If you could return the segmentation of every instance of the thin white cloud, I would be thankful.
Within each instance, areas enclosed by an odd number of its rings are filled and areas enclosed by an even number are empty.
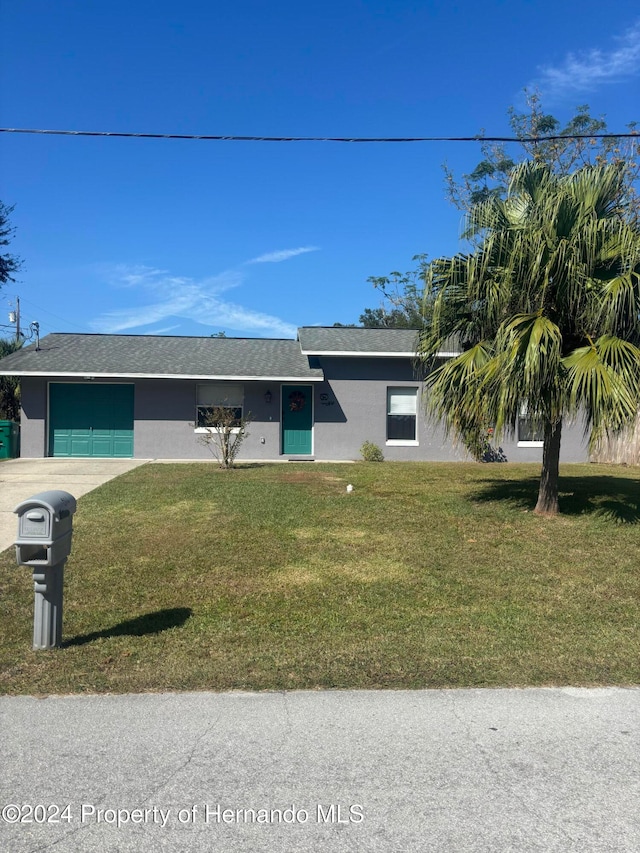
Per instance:
[[[152,292],[162,292],[170,295],[180,288],[192,285],[192,279],[171,275],[169,271],[143,265],[133,265],[120,264],[109,267],[101,267],[102,273],[112,286],[128,288],[144,288]],[[219,292],[239,286],[243,280],[242,274],[234,270],[229,270],[203,280],[201,284]]]
[[[179,318],[218,328],[223,327],[244,332],[268,334],[286,337],[295,337],[297,328],[276,317],[251,310],[222,298],[220,294],[241,284],[243,280],[242,273],[233,270],[200,280],[170,275],[167,271],[144,267],[117,266],[113,268],[109,277],[112,284],[143,290],[155,298],[148,304],[106,312],[91,322],[90,326],[101,333],[116,333],[141,328],[170,319]]]
[[[532,84],[548,97],[558,97],[579,92],[589,92],[602,85],[618,82],[640,75],[640,21],[637,21],[627,33],[616,39],[618,46],[609,51],[596,48],[580,53],[569,53],[563,62],[556,66],[542,66],[539,70],[541,75]]]
[[[291,249],[275,251],[261,255],[246,262],[246,264],[267,263],[278,263],[303,254],[311,252],[318,251],[320,247],[310,246]]]

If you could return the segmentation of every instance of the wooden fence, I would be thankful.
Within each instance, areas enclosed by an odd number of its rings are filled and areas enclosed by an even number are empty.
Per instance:
[[[590,457],[591,462],[636,465],[640,465],[640,412],[633,428],[617,436],[606,438],[599,442]]]

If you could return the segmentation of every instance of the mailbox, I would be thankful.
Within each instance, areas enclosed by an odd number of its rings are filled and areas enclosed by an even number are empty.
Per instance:
[[[72,528],[72,518],[76,511],[76,499],[66,491],[51,490],[36,494],[19,504],[14,511],[18,516],[18,535],[15,542],[17,564],[32,567],[34,587],[34,620],[33,649],[49,649],[61,644],[62,624],[64,565],[71,550]]]
[[[18,505],[14,511],[19,516],[18,527],[18,537],[15,542],[17,563],[21,565],[36,566],[54,566],[66,560],[71,550],[72,524],[72,517],[76,510],[76,499],[67,492],[59,490],[51,490],[36,494]]]

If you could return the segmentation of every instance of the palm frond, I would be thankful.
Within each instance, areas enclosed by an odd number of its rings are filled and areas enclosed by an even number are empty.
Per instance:
[[[611,164],[604,164],[600,166],[587,166],[566,177],[563,183],[579,204],[585,216],[592,216],[598,219],[606,219],[624,212],[623,198],[624,176],[624,168]]]
[[[562,337],[559,327],[547,317],[538,313],[517,315],[502,325],[497,337],[496,348],[509,354],[511,378],[525,385],[527,394],[539,394],[557,375],[561,357]]]
[[[633,272],[616,277],[604,282],[598,282],[596,286],[598,293],[598,316],[599,326],[609,334],[615,334],[623,331],[629,334],[637,333],[640,329],[640,276]]]
[[[486,342],[481,342],[455,358],[448,360],[426,378],[425,385],[427,390],[426,401],[427,412],[442,422],[448,434],[452,431],[460,435],[473,423],[482,417],[482,403],[478,393],[484,368],[491,358],[490,345]]]
[[[640,349],[627,341],[611,336],[603,336],[595,342],[577,349],[562,360],[567,373],[568,400],[570,408],[575,412],[582,410],[586,413],[586,429],[591,431],[590,447],[594,445],[605,432],[617,432],[623,429],[635,419],[640,403]]]

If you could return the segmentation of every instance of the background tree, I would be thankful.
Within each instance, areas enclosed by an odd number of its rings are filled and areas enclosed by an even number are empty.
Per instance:
[[[423,304],[423,297],[428,264],[426,255],[420,254],[411,259],[418,264],[416,269],[403,273],[396,271],[392,272],[387,276],[371,277],[367,280],[383,294],[383,304],[376,309],[366,308],[359,318],[362,325],[367,328],[397,328],[420,329],[424,327]]]
[[[630,211],[627,176],[621,165],[585,166],[568,175],[557,175],[548,164],[528,161],[517,166],[512,173],[506,199],[494,194],[468,208],[465,236],[472,242],[472,252],[431,262],[426,289],[433,307],[430,323],[421,336],[420,356],[429,365],[451,335],[458,337],[463,353],[434,370],[427,378],[427,408],[460,438],[494,425],[497,432],[514,433],[522,410],[544,434],[542,471],[536,512],[549,515],[558,512],[558,471],[562,422],[582,414],[592,445],[605,433],[620,431],[634,420],[640,401],[640,234]]]
[[[14,421],[20,421],[20,405],[19,382],[17,378],[6,376],[0,376],[0,419],[6,419]],[[22,342],[0,339],[0,359],[17,350],[22,346]]]
[[[601,165],[609,163],[625,167],[624,177],[625,191],[629,199],[633,215],[637,217],[640,204],[636,182],[640,172],[640,137],[636,122],[630,122],[626,128],[638,138],[615,137],[600,139],[589,134],[605,134],[609,132],[605,117],[593,118],[588,105],[577,106],[574,114],[564,126],[559,119],[544,110],[539,92],[524,90],[528,110],[519,113],[513,106],[508,111],[510,128],[519,141],[515,159],[508,153],[506,144],[486,143],[481,144],[482,158],[473,170],[458,180],[445,164],[444,168],[447,194],[451,202],[461,210],[468,210],[470,206],[494,196],[505,198],[511,172],[517,163],[527,159],[548,165],[555,175],[566,175],[585,165]],[[530,141],[543,136],[561,136],[566,138],[552,140]]]
[[[19,420],[20,411],[19,381],[11,377],[0,377],[0,419]],[[21,259],[7,252],[0,251],[0,286],[15,280],[14,275],[21,268]],[[10,224],[9,217],[14,207],[9,207],[0,201],[0,247],[8,246],[15,230]],[[21,347],[22,342],[0,340],[0,359]]]
[[[481,159],[470,173],[462,175],[459,181],[445,163],[444,170],[448,198],[458,209],[466,211],[473,205],[493,197],[505,198],[510,176],[517,163],[529,159],[535,162],[547,164],[555,175],[566,175],[585,165],[601,165],[608,163],[624,167],[623,181],[631,219],[640,220],[640,196],[638,192],[638,178],[640,174],[640,132],[633,138],[616,137],[600,139],[588,135],[608,133],[605,117],[592,117],[588,104],[576,107],[574,115],[564,124],[557,118],[544,110],[539,92],[525,90],[527,110],[521,113],[511,106],[508,111],[510,128],[519,141],[517,152],[503,144],[481,143]],[[386,276],[375,276],[368,279],[383,295],[382,305],[376,308],[366,308],[359,318],[361,325],[371,328],[422,328],[429,322],[428,305],[423,306],[422,301],[428,269],[426,255],[417,255],[412,259],[418,262],[416,269],[404,273],[393,272]],[[527,140],[549,135],[566,137],[560,139],[535,142]],[[637,134],[637,125],[633,121],[627,125],[629,133]]]
[[[18,257],[5,252],[0,252],[0,286],[10,281],[14,281],[14,274],[20,269],[22,262]],[[0,201],[0,247],[8,246],[15,230],[10,224],[9,217],[14,207],[8,207]]]

